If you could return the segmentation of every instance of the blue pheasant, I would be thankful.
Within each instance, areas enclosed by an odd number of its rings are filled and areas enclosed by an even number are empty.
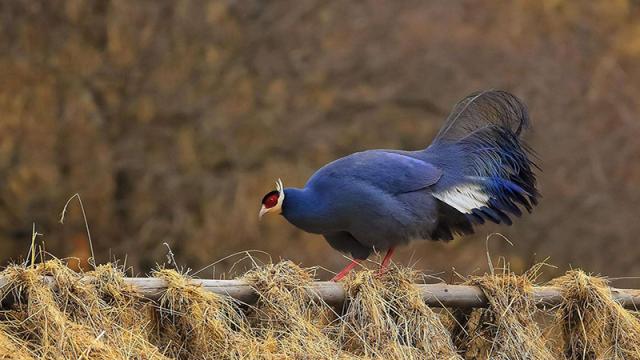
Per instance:
[[[372,150],[355,153],[331,162],[317,171],[302,188],[284,188],[279,179],[275,189],[264,196],[259,216],[266,214],[281,214],[291,223],[304,231],[323,235],[331,246],[339,251],[352,254],[353,261],[333,279],[338,281],[374,251],[388,251],[380,267],[386,268],[395,247],[415,239],[450,240],[457,234],[470,234],[474,232],[474,226],[489,221],[494,223],[511,225],[513,216],[520,217],[523,209],[530,212],[537,203],[539,194],[536,188],[535,164],[530,160],[530,150],[521,139],[522,131],[530,125],[526,107],[519,99],[507,92],[493,90],[472,94],[458,103],[429,147],[416,151],[386,150]]]

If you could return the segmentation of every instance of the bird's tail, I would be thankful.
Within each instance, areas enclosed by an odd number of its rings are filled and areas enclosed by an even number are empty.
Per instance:
[[[522,131],[529,126],[529,119],[526,107],[518,98],[508,92],[492,90],[473,94],[458,103],[430,147],[424,150],[430,161],[443,169],[443,176],[433,190],[433,196],[464,214],[474,223],[482,223],[488,220],[497,223],[511,224],[510,215],[521,216],[521,207],[530,212],[537,203],[539,194],[536,188],[536,178],[532,168],[537,166],[531,161],[532,152],[521,138]]]

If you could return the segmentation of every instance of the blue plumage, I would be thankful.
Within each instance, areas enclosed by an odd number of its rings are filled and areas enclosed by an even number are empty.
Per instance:
[[[523,208],[530,212],[537,203],[538,193],[529,150],[520,138],[522,131],[530,125],[526,107],[514,96],[504,91],[487,91],[471,95],[457,104],[443,127],[429,147],[420,151],[373,150],[356,153],[327,164],[316,172],[302,189],[288,188],[279,190],[285,195],[275,206],[266,206],[264,202],[261,214],[269,212],[281,213],[292,224],[306,231],[324,235],[331,246],[358,259],[366,259],[373,250],[386,250],[414,239],[451,240],[455,234],[472,234],[474,225],[488,221],[511,225],[511,216],[520,216]]]

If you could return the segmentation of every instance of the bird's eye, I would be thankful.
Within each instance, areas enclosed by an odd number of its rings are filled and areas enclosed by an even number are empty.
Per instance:
[[[275,191],[273,191],[269,193],[263,198],[262,204],[267,208],[271,208],[277,205],[279,197],[279,192]]]

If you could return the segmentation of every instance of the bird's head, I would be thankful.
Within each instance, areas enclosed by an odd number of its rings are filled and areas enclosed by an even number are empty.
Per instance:
[[[263,197],[261,205],[261,209],[259,213],[259,219],[261,219],[263,215],[268,214],[282,214],[282,207],[285,197],[283,185],[282,181],[279,178],[276,182],[276,189],[268,193]]]

